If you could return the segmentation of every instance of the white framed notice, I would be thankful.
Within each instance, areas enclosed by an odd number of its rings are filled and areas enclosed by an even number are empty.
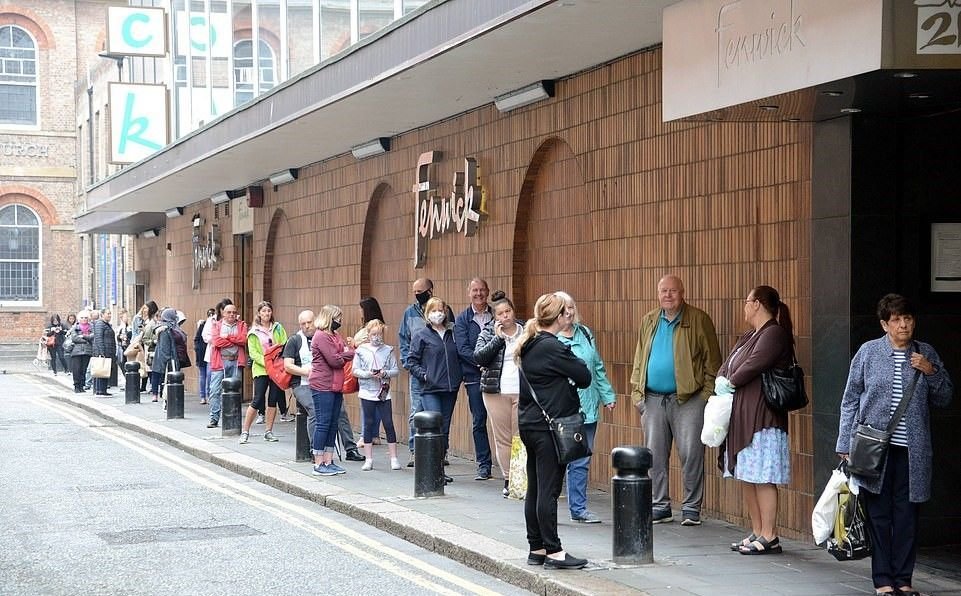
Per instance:
[[[961,292],[961,223],[931,223],[931,276],[930,283],[932,292]]]
[[[110,164],[130,164],[146,157],[161,149],[168,144],[170,139],[168,120],[169,106],[167,88],[161,84],[135,84],[110,82],[108,86],[110,113]]]

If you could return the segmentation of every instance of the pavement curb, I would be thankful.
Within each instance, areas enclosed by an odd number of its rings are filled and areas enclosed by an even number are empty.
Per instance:
[[[306,499],[345,515],[517,587],[547,596],[606,595],[624,594],[629,588],[622,584],[598,576],[596,571],[547,571],[526,565],[526,551],[408,508],[399,503],[363,493],[353,492],[278,465],[263,461],[171,428],[124,413],[108,403],[93,402],[89,396],[79,397],[63,394],[50,394],[49,397],[107,420],[122,428],[139,433],[179,449],[192,456],[296,497]],[[646,592],[634,591],[643,596]]]

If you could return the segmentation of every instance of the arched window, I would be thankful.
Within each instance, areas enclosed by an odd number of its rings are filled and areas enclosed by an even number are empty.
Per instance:
[[[238,41],[234,46],[234,66],[235,106],[241,105],[254,97],[255,85],[255,77],[259,75],[260,80],[259,89],[261,94],[276,85],[275,64],[274,53],[269,44],[262,40],[259,41],[259,72],[254,70],[254,64],[251,39]]]
[[[0,26],[0,125],[38,125],[37,94],[37,45],[28,32],[20,27],[9,25]]]
[[[22,205],[12,204],[0,208],[0,302],[38,302],[40,298],[40,220],[32,210]]]

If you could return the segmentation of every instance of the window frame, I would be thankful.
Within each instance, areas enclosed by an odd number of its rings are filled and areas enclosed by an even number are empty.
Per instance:
[[[37,286],[36,290],[37,296],[36,300],[24,300],[10,299],[0,296],[0,306],[5,310],[12,306],[18,307],[34,307],[43,305],[43,275],[44,271],[43,262],[43,233],[44,229],[43,220],[39,213],[26,204],[19,202],[11,202],[0,206],[0,212],[10,208],[14,209],[15,213],[17,207],[24,209],[36,219],[37,241],[36,259],[8,259],[0,258],[0,262],[25,262],[29,263],[36,262],[37,266]],[[27,228],[32,226],[21,225],[18,223],[12,226],[0,223],[0,227]]]
[[[0,23],[0,30],[9,27],[21,31],[31,41],[34,54],[33,61],[35,66],[33,76],[33,81],[32,85],[33,89],[35,114],[34,123],[30,124],[22,123],[8,123],[0,122],[0,130],[39,130],[41,127],[41,112],[39,88],[40,84],[40,47],[37,39],[33,36],[29,30],[14,23]],[[0,81],[0,86],[8,85],[19,87],[26,87],[31,85],[5,81]],[[11,46],[9,49],[18,49]]]

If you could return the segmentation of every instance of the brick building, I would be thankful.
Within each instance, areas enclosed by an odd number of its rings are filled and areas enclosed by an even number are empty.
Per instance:
[[[561,288],[572,294],[596,337],[618,397],[618,407],[600,422],[590,482],[603,488],[611,477],[610,448],[643,440],[628,386],[638,321],[655,303],[655,282],[667,271],[684,279],[688,300],[713,316],[725,355],[744,328],[740,306],[752,286],[772,284],[793,311],[798,359],[808,373],[811,406],[790,416],[792,483],[783,489],[778,524],[793,536],[805,535],[818,488],[834,466],[838,408],[851,354],[863,340],[881,335],[871,307],[884,292],[897,291],[919,297],[924,338],[938,347],[950,370],[961,370],[952,324],[961,313],[957,289],[941,293],[928,276],[933,269],[955,265],[928,256],[933,224],[959,221],[956,185],[949,182],[952,140],[960,127],[959,55],[926,53],[915,7],[858,0],[846,2],[843,16],[829,0],[806,2],[803,20],[787,2],[771,13],[758,2],[738,3],[738,12],[719,0],[597,3],[447,0],[429,5],[90,190],[89,221],[111,212],[183,210],[155,233],[137,239],[138,266],[148,270],[153,298],[175,304],[193,320],[224,295],[236,298],[247,321],[257,300],[272,300],[277,318],[292,330],[299,309],[331,303],[345,307],[345,329],[360,324],[354,304],[365,294],[377,297],[391,326],[399,321],[415,277],[433,278],[436,293],[459,310],[467,304],[466,283],[477,274],[508,293],[525,317],[539,294]],[[723,480],[708,456],[705,510],[740,524],[746,515],[735,483]],[[948,473],[941,475],[923,521],[927,542],[944,540],[937,529],[961,524]],[[960,450],[949,441],[957,407],[932,421],[937,447],[949,463]],[[452,449],[471,454],[469,414],[461,396],[452,428]],[[476,233],[466,236],[460,228],[467,196],[478,216]],[[402,380],[396,393],[395,424],[404,429],[407,398]],[[670,471],[675,498],[680,490],[680,470],[675,460]],[[286,171],[291,175],[276,185],[268,177]],[[414,221],[421,200],[429,216]],[[128,232],[144,232],[131,217]]]

